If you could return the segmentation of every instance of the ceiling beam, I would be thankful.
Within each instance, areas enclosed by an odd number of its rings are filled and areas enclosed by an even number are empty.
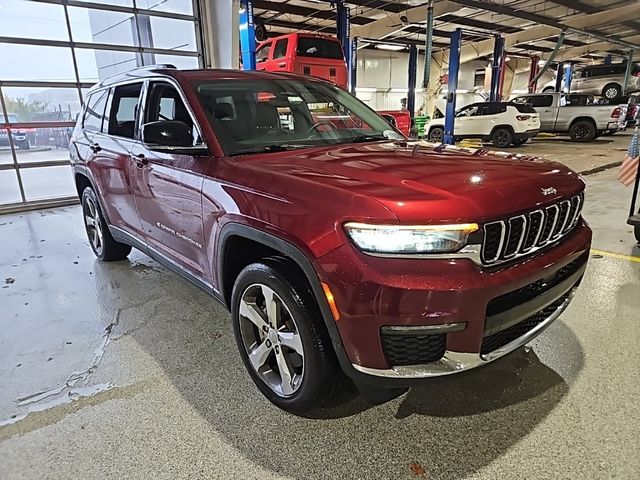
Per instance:
[[[626,6],[610,9],[604,12],[574,16],[562,25],[564,29],[569,27],[576,28],[582,28],[586,26],[594,26],[603,25],[636,14],[638,9],[637,5],[626,5]],[[552,36],[557,36],[562,29],[547,25],[541,25],[528,28],[521,32],[505,35],[505,47],[508,48],[515,45],[524,44],[530,44]],[[482,40],[471,45],[462,45],[460,60],[462,64],[481,57],[493,54],[494,43],[493,39]],[[439,51],[432,56],[438,64],[448,57],[448,52]],[[452,0],[457,3],[466,3],[471,0]],[[481,5],[493,5],[499,7],[502,6],[481,1]]]
[[[427,15],[427,6],[424,4],[420,6],[407,9],[395,14],[391,14],[366,25],[351,27],[351,37],[363,37],[375,39],[382,39],[397,33],[403,30],[405,26],[400,19],[401,16],[406,16],[409,23],[421,23],[425,22]],[[456,4],[450,0],[436,1],[434,7],[434,18],[450,13],[458,12],[461,8]]]
[[[605,52],[617,50],[621,47],[620,46],[610,42],[603,41],[601,42],[597,42],[583,46],[570,48],[563,50],[553,59],[558,62],[567,61],[586,54],[598,52]],[[640,42],[640,35],[636,35],[627,39],[631,42]],[[549,57],[546,53],[542,58]]]
[[[591,35],[592,36],[611,43],[617,43],[628,48],[636,48],[640,49],[640,45],[635,45],[627,41],[611,35],[591,29],[597,24],[591,23],[579,26],[571,25],[574,19],[570,19],[564,23],[554,19],[534,13],[514,8],[504,4],[498,4],[486,1],[474,0],[452,0],[454,2],[467,7],[475,8],[530,21],[538,24],[556,28],[562,31]],[[598,25],[614,23],[613,20],[617,21],[631,15],[637,15],[638,11],[638,6],[635,1],[634,4],[616,9],[607,10],[587,15],[593,17],[597,16],[601,17]],[[626,8],[624,17],[619,17],[608,15],[615,10],[618,11]],[[607,20],[603,20],[606,16]]]

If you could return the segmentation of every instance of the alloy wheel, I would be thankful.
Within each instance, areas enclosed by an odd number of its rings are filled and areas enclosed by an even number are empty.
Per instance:
[[[101,255],[104,247],[103,232],[98,209],[96,204],[92,198],[86,196],[85,201],[84,216],[85,226],[89,240],[94,250],[98,256]]]
[[[280,397],[290,397],[300,388],[304,374],[304,354],[301,338],[295,321],[289,309],[280,296],[271,288],[262,284],[252,284],[245,289],[241,296],[239,312],[239,323],[242,342],[252,368],[269,388]]]
[[[496,142],[498,146],[503,147],[508,146],[510,140],[509,135],[506,131],[504,132],[500,131],[496,136]]]
[[[433,142],[442,142],[443,140],[443,131],[440,129],[434,129],[430,134],[430,140]]]
[[[583,126],[578,126],[575,131],[575,138],[580,140],[583,139],[587,138],[589,134],[589,130],[587,127]]]
[[[618,92],[617,88],[613,87],[611,87],[605,90],[605,97],[608,99],[612,99],[617,97],[618,93]]]

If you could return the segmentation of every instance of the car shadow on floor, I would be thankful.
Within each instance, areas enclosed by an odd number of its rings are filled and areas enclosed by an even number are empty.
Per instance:
[[[350,396],[345,403],[319,412],[312,418],[299,417],[282,412],[268,402],[251,382],[236,351],[228,312],[193,286],[166,278],[170,273],[155,267],[146,280],[149,295],[154,297],[153,315],[128,333],[158,363],[173,386],[210,426],[243,454],[247,460],[270,470],[279,476],[298,479],[321,478],[400,478],[410,475],[409,467],[416,461],[425,471],[426,478],[451,479],[463,478],[492,463],[539,425],[569,391],[569,382],[576,378],[583,365],[582,350],[573,332],[559,320],[545,335],[554,335],[553,344],[566,350],[571,371],[561,376],[539,359],[534,350],[521,349],[502,359],[477,370],[433,380],[386,404],[371,407],[359,397]],[[101,293],[106,296],[114,275],[122,286],[131,281],[126,269],[96,264],[96,279],[107,287]],[[120,328],[127,330],[128,315],[122,315]],[[124,297],[117,295],[112,300],[117,304]]]

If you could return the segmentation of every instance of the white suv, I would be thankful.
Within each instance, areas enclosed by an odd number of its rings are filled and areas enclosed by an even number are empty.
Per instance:
[[[455,125],[455,139],[472,138],[479,138],[486,141],[491,141],[495,147],[503,148],[513,145],[523,145],[528,139],[537,135],[540,129],[540,122],[538,114],[531,105],[506,102],[481,102],[466,106],[456,112]],[[445,118],[434,119],[426,126],[427,138],[433,142],[443,142]]]

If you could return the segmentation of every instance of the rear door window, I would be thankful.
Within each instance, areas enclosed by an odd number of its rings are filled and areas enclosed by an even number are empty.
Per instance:
[[[278,59],[286,57],[287,52],[288,40],[289,39],[285,38],[277,41],[274,48],[273,59]]]
[[[136,123],[140,94],[142,90],[142,83],[135,83],[115,87],[111,103],[109,116],[108,129],[108,134],[129,138],[135,138],[136,128]]]
[[[83,126],[86,131],[96,133],[101,131],[107,100],[108,89],[107,89],[93,93],[87,101],[87,107],[84,114],[83,121]]]
[[[539,95],[535,96],[527,97],[528,103],[531,103],[535,107],[550,107],[553,103],[553,96],[549,95]]]
[[[339,42],[323,38],[305,37],[298,37],[297,54],[300,56],[341,60],[344,59],[342,50]]]

